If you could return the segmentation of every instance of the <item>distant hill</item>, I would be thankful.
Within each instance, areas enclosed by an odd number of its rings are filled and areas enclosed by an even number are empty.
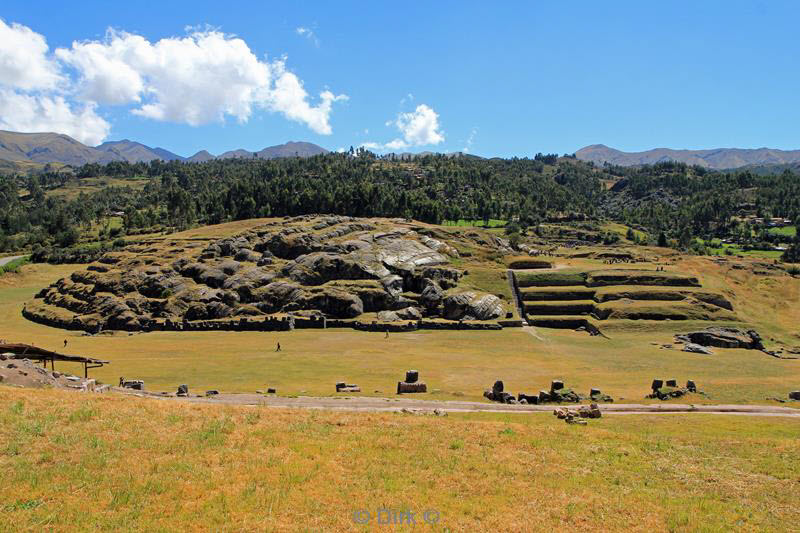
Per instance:
[[[186,159],[187,162],[203,162],[210,161],[216,158],[206,150],[201,150],[192,156]]]
[[[96,147],[97,150],[114,154],[118,156],[123,160],[134,163],[139,162],[148,162],[159,159],[167,161],[176,160],[183,160],[186,159],[162,148],[151,148],[138,142],[127,140],[119,141],[108,141]]]
[[[243,149],[237,149],[235,150],[227,151],[214,158],[216,159],[241,158],[253,158],[254,153]]]
[[[106,163],[114,161],[141,162],[149,162],[154,160],[198,162],[236,157],[269,159],[283,157],[308,157],[325,153],[329,151],[315,144],[304,142],[291,142],[265,148],[257,152],[252,152],[242,149],[225,152],[219,156],[215,156],[203,149],[187,159],[163,148],[152,148],[141,143],[125,139],[120,141],[107,141],[96,147],[89,147],[66,135],[53,133],[24,133],[5,131],[0,131],[0,169],[21,170],[40,168],[46,163],[57,163],[78,166],[88,163]]]
[[[72,165],[81,165],[88,162],[94,162],[105,163],[123,159],[118,155],[112,152],[104,151],[89,147],[66,135],[53,133],[21,133],[5,131],[0,131],[0,159],[23,163],[62,163]]]
[[[284,144],[267,147],[257,152],[253,152],[242,149],[234,150],[226,152],[216,157],[217,159],[236,158],[234,157],[247,158],[251,158],[255,157],[263,159],[271,159],[285,157],[310,157],[327,153],[329,151],[313,143],[303,142],[293,142],[291,141]]]
[[[268,147],[256,153],[259,158],[268,159],[284,157],[309,157],[328,153],[328,150],[312,143],[304,142],[293,142],[291,141],[284,144]]]
[[[577,159],[593,162],[597,164],[608,163],[621,166],[633,166],[670,161],[680,162],[718,170],[734,169],[749,166],[781,165],[800,162],[800,150],[787,151],[767,148],[749,149],[726,148],[706,150],[677,150],[661,148],[640,152],[623,152],[601,144],[597,144],[582,148],[575,153]]]

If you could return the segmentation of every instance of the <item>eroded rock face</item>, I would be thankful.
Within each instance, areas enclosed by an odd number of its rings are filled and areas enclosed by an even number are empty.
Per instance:
[[[760,350],[764,349],[761,336],[755,330],[750,330],[746,331],[738,328],[720,327],[709,327],[707,329],[688,333],[684,335],[678,335],[677,338],[685,342],[707,347],[730,348],[755,349]]]
[[[494,295],[470,291],[446,296],[446,291],[457,288],[463,273],[449,264],[450,257],[458,257],[457,249],[446,241],[449,234],[425,227],[384,219],[365,220],[334,216],[304,216],[267,223],[234,236],[207,240],[175,237],[139,243],[122,252],[115,252],[43,290],[25,309],[28,316],[41,317],[43,322],[64,324],[90,331],[106,329],[136,330],[156,321],[184,322],[224,320],[286,313],[343,319],[356,318],[365,313],[376,313],[380,321],[417,321],[430,315],[455,320],[493,320],[504,315],[504,303]],[[481,243],[494,251],[507,245],[502,241],[486,235]]]
[[[501,317],[504,312],[503,302],[496,296],[484,293],[479,293],[472,291],[466,291],[455,294],[446,297],[443,302],[444,308],[443,313],[443,317],[450,320],[491,320]]]

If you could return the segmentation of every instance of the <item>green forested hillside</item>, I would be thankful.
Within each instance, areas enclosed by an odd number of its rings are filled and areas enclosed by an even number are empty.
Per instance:
[[[365,150],[302,158],[217,160],[200,163],[169,162],[88,164],[76,169],[52,169],[30,176],[7,173],[0,178],[0,251],[38,246],[71,246],[88,233],[104,237],[258,217],[326,213],[360,216],[408,217],[431,223],[464,220],[517,220],[523,231],[546,220],[580,218],[613,220],[646,230],[653,240],[663,233],[664,240],[688,248],[694,238],[709,239],[731,236],[753,241],[788,242],[792,237],[744,227],[740,215],[797,219],[800,208],[800,177],[788,171],[775,175],[759,175],[748,172],[723,173],[677,163],[664,163],[640,167],[600,167],[573,158],[538,155],[534,158],[490,159],[428,155],[411,159],[379,158]],[[109,228],[108,218],[115,215],[121,218],[122,228]]]

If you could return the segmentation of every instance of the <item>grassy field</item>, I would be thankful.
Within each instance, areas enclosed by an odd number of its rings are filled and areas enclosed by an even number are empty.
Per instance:
[[[797,235],[797,226],[786,226],[779,228],[771,228],[769,231],[770,234],[787,236],[789,237],[793,237]]]
[[[445,226],[468,227],[479,227],[490,228],[503,227],[507,224],[507,220],[497,219],[489,219],[487,225],[485,220],[468,220],[460,219],[456,221],[451,220],[441,223]]]
[[[418,529],[446,531],[728,531],[733,530],[794,531],[800,517],[795,488],[800,478],[800,420],[717,415],[608,415],[584,427],[568,425],[550,415],[453,414],[443,417],[404,414],[320,412],[259,407],[225,407],[62,392],[0,388],[0,490],[3,494],[0,530],[53,531],[96,530],[141,531],[195,530],[231,531],[367,531],[380,528],[377,511],[413,512]],[[353,520],[356,512],[364,511],[369,523],[361,526]],[[412,526],[387,526],[404,532]],[[424,521],[439,519],[433,528]]]
[[[719,239],[713,239],[711,242],[712,246],[708,247],[708,251],[710,255],[724,256],[731,255],[745,257],[767,259],[773,260],[778,259],[782,256],[783,252],[776,250],[745,250],[740,246],[736,244],[724,243]],[[790,228],[776,228],[775,229],[787,230]]]
[[[335,381],[357,382],[367,395],[391,395],[406,369],[417,368],[430,389],[427,398],[481,400],[483,391],[497,379],[503,379],[510,391],[534,393],[560,378],[582,393],[596,386],[615,397],[639,402],[647,392],[652,378],[694,379],[711,398],[693,397],[692,402],[764,403],[767,396],[785,397],[800,384],[800,360],[779,360],[751,350],[719,350],[711,357],[660,348],[652,343],[671,343],[673,334],[708,325],[702,322],[668,321],[624,321],[602,325],[609,339],[566,330],[453,331],[396,333],[385,339],[382,334],[347,330],[301,330],[279,333],[245,332],[173,332],[89,337],[32,323],[20,315],[21,306],[43,286],[75,270],[76,266],[26,265],[20,274],[9,274],[0,278],[0,337],[60,350],[66,337],[69,342],[67,352],[109,359],[113,364],[90,372],[103,381],[115,384],[120,376],[144,380],[148,389],[173,391],[185,382],[193,392],[214,388],[226,392],[251,392],[274,385],[281,395],[333,395]],[[732,271],[727,278],[709,278],[709,289],[725,292],[737,286],[734,302],[740,316],[757,325],[764,335],[783,334],[797,329],[796,309],[797,288],[775,278],[758,278],[742,271]],[[700,275],[708,262],[697,259],[685,264],[688,272]],[[80,370],[61,362],[56,368],[76,372]],[[283,345],[280,354],[273,351],[277,341]],[[776,290],[784,296],[776,302]]]
[[[97,192],[107,187],[129,187],[135,189],[143,189],[150,182],[151,178],[145,177],[123,178],[105,177],[88,177],[70,181],[64,186],[46,191],[47,197],[52,197],[66,199],[73,199],[78,197],[81,193],[88,194]]]

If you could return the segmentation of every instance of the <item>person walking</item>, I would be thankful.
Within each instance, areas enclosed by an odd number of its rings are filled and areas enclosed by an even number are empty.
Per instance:
[[[280,342],[277,343],[276,352],[280,352],[281,350],[281,346]]]

